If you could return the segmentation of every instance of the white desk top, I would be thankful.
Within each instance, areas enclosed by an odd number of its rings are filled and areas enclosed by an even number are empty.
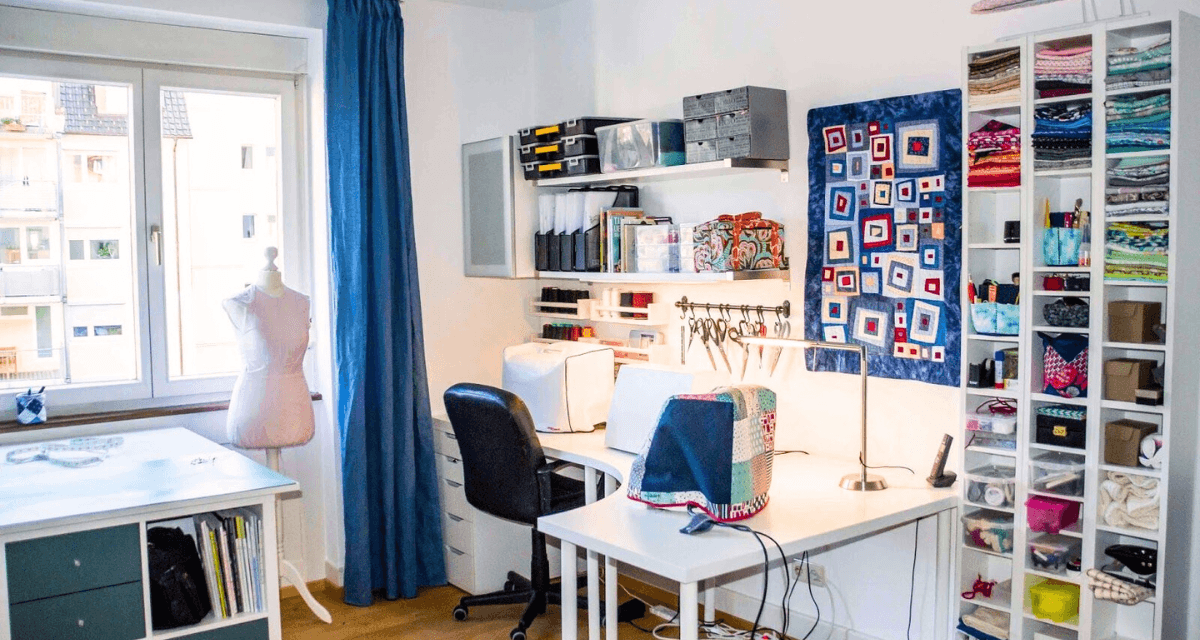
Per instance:
[[[538,433],[538,438],[547,456],[594,468],[607,474],[615,476],[623,484],[628,477],[634,460],[636,456],[631,453],[609,448],[605,444],[605,431],[599,430],[588,433]]]
[[[125,439],[123,444],[110,450],[107,459],[93,467],[67,468],[43,461],[12,464],[5,461],[9,451],[31,447],[34,443],[0,447],[0,534],[74,522],[101,516],[115,516],[186,503],[274,494],[297,489],[296,482],[181,427],[117,434]]]
[[[788,556],[876,533],[959,505],[955,489],[933,489],[918,477],[899,470],[883,473],[891,486],[885,491],[865,493],[842,490],[837,483],[842,476],[859,471],[856,463],[794,453],[775,457],[769,502],[757,516],[740,522],[776,538]],[[547,534],[681,583],[703,580],[762,563],[762,550],[754,536],[747,533],[718,527],[699,535],[686,535],[678,532],[691,518],[681,509],[655,509],[628,499],[623,490],[587,506],[538,519],[538,529]],[[554,442],[555,446],[574,451],[579,459],[573,461],[588,464],[574,440],[584,434],[555,434],[555,438],[573,438]]]

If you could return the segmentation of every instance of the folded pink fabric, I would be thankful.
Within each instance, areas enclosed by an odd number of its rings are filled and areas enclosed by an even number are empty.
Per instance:
[[[1036,55],[1040,57],[1043,56],[1067,56],[1078,55],[1091,52],[1093,48],[1089,45],[1075,47],[1064,49],[1055,49],[1049,48],[1038,51]]]
[[[1018,9],[1041,4],[1060,1],[1061,0],[980,0],[972,5],[971,12],[975,14],[983,14],[1008,10]]]

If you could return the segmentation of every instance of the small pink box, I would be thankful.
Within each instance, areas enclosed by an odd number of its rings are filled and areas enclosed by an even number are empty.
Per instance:
[[[1074,501],[1037,496],[1032,496],[1026,500],[1028,526],[1033,531],[1057,534],[1063,529],[1070,527],[1079,520],[1081,503]]]

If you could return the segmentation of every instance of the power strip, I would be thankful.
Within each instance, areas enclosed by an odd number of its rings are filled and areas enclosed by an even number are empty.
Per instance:
[[[655,605],[650,607],[650,613],[666,621],[670,621],[675,619],[677,615],[676,611],[664,605]]]

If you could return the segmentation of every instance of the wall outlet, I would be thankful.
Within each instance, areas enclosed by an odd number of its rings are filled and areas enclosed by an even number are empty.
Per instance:
[[[803,563],[799,560],[795,560],[792,565],[793,569],[793,574],[797,580],[803,582],[811,580],[811,586],[815,588],[820,588],[826,586],[826,577],[825,568],[821,565],[810,563]]]

